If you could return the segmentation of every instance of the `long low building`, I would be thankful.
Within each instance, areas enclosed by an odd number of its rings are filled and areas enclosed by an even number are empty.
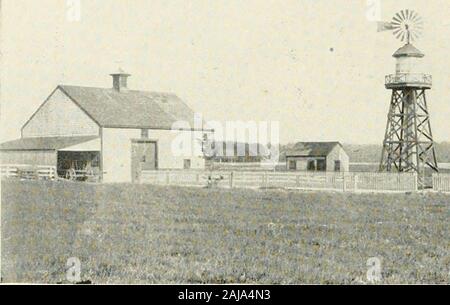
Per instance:
[[[127,89],[127,79],[130,75],[121,70],[113,74],[113,88],[99,88],[59,85],[22,127],[20,139],[4,143],[0,147],[3,164],[56,165],[59,174],[63,175],[70,170],[93,170],[103,182],[130,182],[138,180],[141,170],[204,168],[205,162],[201,150],[201,143],[213,131],[195,127],[194,112],[179,98],[173,94],[131,90]],[[180,128],[173,129],[173,123],[184,122]],[[176,146],[180,145],[190,145],[190,149],[180,149]],[[178,138],[189,139],[189,143],[183,142]]]
[[[298,142],[290,148],[286,150],[286,165],[288,170],[294,171],[331,172],[329,171],[340,172],[349,172],[349,158],[342,145],[338,142]]]

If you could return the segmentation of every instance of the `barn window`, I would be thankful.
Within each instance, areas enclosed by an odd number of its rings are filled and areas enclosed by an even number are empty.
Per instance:
[[[189,159],[185,159],[184,162],[184,169],[190,169],[191,167],[191,160]]]
[[[333,169],[337,172],[340,172],[341,170],[341,162],[340,160],[336,160],[335,163],[335,169]]]
[[[142,129],[141,132],[141,138],[147,139],[149,136],[149,130],[147,129]]]

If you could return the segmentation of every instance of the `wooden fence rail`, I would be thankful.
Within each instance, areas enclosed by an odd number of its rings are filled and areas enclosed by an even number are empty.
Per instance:
[[[444,192],[450,192],[450,174],[434,174],[433,177],[433,188],[435,191]]]
[[[325,190],[363,192],[409,192],[418,190],[417,175],[412,173],[403,173],[399,174],[387,173],[312,173],[304,172],[300,173],[284,172],[251,172],[235,171],[231,172],[219,171],[179,171],[164,170],[160,171],[142,171],[140,183],[146,183],[164,185],[193,186],[205,186],[213,184],[220,187],[235,188],[289,188],[309,190]]]
[[[24,179],[36,179],[55,180],[57,177],[57,171],[55,166],[40,166],[21,164],[0,164],[0,174],[2,178],[5,177],[10,178],[12,177]]]

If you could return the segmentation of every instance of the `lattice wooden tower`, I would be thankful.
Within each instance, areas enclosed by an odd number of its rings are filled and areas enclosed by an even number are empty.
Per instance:
[[[426,93],[432,86],[432,79],[431,75],[423,73],[421,61],[425,55],[410,43],[417,34],[411,30],[412,21],[406,18],[394,24],[398,26],[397,34],[394,26],[394,35],[400,35],[402,40],[406,39],[406,44],[395,52],[393,56],[396,60],[396,73],[386,76],[386,88],[393,91],[390,104],[380,166],[380,171],[397,172],[415,172],[419,174],[419,182],[423,187],[425,172],[428,167],[431,171],[438,172],[438,168],[427,102]],[[400,16],[406,14],[402,11]]]

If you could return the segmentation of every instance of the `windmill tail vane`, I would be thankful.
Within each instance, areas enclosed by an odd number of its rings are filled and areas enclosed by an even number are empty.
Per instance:
[[[393,30],[395,29],[394,25],[390,22],[386,22],[380,21],[381,22],[377,22],[377,32],[381,32],[386,31]]]

